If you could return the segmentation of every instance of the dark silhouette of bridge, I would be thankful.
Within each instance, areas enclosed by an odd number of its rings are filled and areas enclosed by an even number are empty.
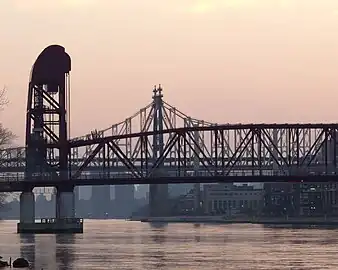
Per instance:
[[[32,207],[32,190],[36,187],[55,187],[57,191],[57,217],[74,217],[73,196],[74,186],[93,185],[150,184],[150,207],[152,216],[164,212],[158,205],[165,205],[169,183],[195,183],[196,205],[199,205],[199,183],[224,182],[300,182],[337,181],[337,136],[338,124],[216,124],[192,118],[165,102],[161,86],[155,86],[151,103],[123,121],[103,130],[96,130],[82,137],[68,138],[69,123],[69,73],[71,69],[71,59],[62,46],[54,45],[45,49],[38,57],[32,69],[28,92],[26,130],[26,147],[0,150],[0,191],[4,192],[21,191],[21,207],[24,214],[23,220],[31,219],[34,214]]]

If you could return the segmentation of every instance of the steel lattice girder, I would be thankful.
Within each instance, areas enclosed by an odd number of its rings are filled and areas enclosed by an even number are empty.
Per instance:
[[[95,158],[102,170],[95,173],[107,177],[116,177],[117,172],[116,168],[125,166],[125,175],[129,177],[143,178],[152,176],[161,177],[172,176],[173,172],[178,176],[196,175],[215,176],[290,175],[304,176],[309,175],[329,175],[336,174],[337,166],[337,141],[336,136],[338,129],[338,124],[258,124],[250,125],[225,125],[201,127],[194,127],[166,130],[162,132],[145,132],[70,142],[70,147],[83,147],[97,145],[96,150],[92,152],[91,156],[83,162],[83,166],[72,174],[75,178],[80,176]],[[154,160],[150,143],[154,134],[160,134],[164,136],[164,152]],[[131,152],[139,154],[131,158],[127,157],[125,146],[116,142],[125,138],[130,138],[132,148]]]

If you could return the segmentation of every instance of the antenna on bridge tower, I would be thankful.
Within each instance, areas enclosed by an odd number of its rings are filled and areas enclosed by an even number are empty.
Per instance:
[[[153,91],[154,95],[153,93],[153,99],[154,99],[157,93],[157,87],[155,84]]]
[[[163,89],[161,88],[161,84],[159,84],[158,89],[155,84],[153,91],[154,95],[153,96],[153,114],[154,112],[153,119],[153,131],[163,131],[164,122],[163,115],[163,101],[162,99],[163,95],[162,93]],[[159,135],[154,135],[153,142],[153,151],[154,157],[152,158],[157,159],[163,152],[163,134],[157,134]]]

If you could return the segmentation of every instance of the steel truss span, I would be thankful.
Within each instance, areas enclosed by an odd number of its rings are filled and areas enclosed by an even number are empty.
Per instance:
[[[161,179],[174,183],[180,182],[180,178],[186,182],[213,182],[234,181],[242,182],[254,179],[261,182],[267,177],[271,181],[286,181],[294,179],[306,179],[310,177],[312,182],[317,179],[335,181],[337,170],[337,139],[338,124],[254,124],[250,125],[224,125],[173,129],[157,132],[163,134],[163,154],[154,158],[152,146],[154,132],[148,132],[78,140],[70,142],[69,148],[78,150],[89,146],[93,149],[86,159],[78,159],[70,160],[73,169],[68,176],[78,184],[89,184],[88,180],[93,179],[97,181],[101,179],[108,180],[110,184],[121,184],[124,180],[128,183],[162,183]],[[90,172],[85,169],[91,166],[98,169]],[[120,143],[125,139],[130,140],[130,145]],[[116,168],[123,168],[123,170],[116,170]],[[130,147],[127,151],[126,147]]]
[[[146,178],[202,176],[228,177],[269,176],[306,177],[310,175],[333,176],[337,171],[337,138],[338,124],[254,124],[250,125],[226,125],[184,128],[162,131],[164,137],[163,154],[154,159],[152,149],[153,133],[149,132],[127,135],[76,141],[70,143],[71,148],[81,148],[89,145],[93,146],[93,151],[82,164],[76,164],[78,169],[72,172],[72,179],[86,177],[85,168],[89,166],[97,166],[103,169],[94,173],[97,178],[107,178],[122,177],[114,172],[114,168],[125,167],[124,173],[127,178]],[[128,151],[119,141],[125,139],[131,140],[132,150]]]

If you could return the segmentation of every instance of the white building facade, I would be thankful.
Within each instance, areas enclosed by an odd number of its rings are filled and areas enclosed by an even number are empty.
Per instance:
[[[251,211],[254,212],[259,212],[263,208],[264,202],[264,189],[256,189],[252,186],[247,185],[237,186],[231,183],[226,184],[214,184],[204,185],[203,190],[203,201],[204,213],[210,215],[228,215],[230,216]]]

